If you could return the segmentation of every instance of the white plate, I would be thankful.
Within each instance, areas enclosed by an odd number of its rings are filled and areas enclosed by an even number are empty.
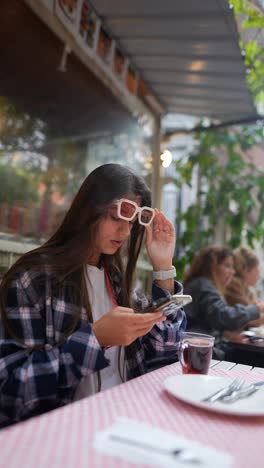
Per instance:
[[[195,406],[211,411],[228,414],[243,416],[264,416],[264,387],[252,395],[244,399],[241,399],[234,403],[223,403],[219,402],[211,403],[201,402],[202,399],[228,385],[234,379],[230,378],[225,378],[206,375],[199,375],[190,374],[186,375],[180,375],[168,377],[164,382],[164,386],[167,391],[178,399]]]

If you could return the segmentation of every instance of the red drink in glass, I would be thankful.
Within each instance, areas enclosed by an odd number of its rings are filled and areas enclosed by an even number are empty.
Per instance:
[[[208,335],[204,335],[196,333],[186,332],[183,336],[179,346],[179,359],[181,363],[182,369],[183,374],[206,374],[208,373],[212,357],[213,347],[214,341],[214,337]]]

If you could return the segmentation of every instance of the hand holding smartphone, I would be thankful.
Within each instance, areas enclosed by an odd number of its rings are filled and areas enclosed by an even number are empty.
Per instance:
[[[154,312],[161,311],[171,304],[173,304],[177,306],[177,308],[180,308],[192,302],[192,297],[189,295],[180,294],[177,294],[173,295],[169,298],[164,298],[161,300],[157,301],[157,303],[145,309],[144,312]]]

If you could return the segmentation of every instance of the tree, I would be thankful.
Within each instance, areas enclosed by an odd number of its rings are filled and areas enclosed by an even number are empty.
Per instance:
[[[18,201],[23,204],[28,202],[29,200],[33,201],[37,201],[39,197],[38,194],[38,186],[33,176],[29,174],[21,169],[3,165],[0,164],[0,184],[1,188],[0,195],[0,204],[3,203],[10,205]]]
[[[198,174],[199,181],[196,201],[190,205],[185,213],[177,212],[177,223],[181,223],[182,230],[178,239],[180,250],[180,258],[177,258],[177,266],[182,272],[186,264],[190,262],[197,251],[205,245],[215,243],[218,237],[217,232],[222,229],[222,240],[232,248],[239,246],[243,237],[252,248],[255,240],[263,242],[264,230],[264,171],[245,159],[242,154],[241,148],[245,151],[256,144],[263,135],[263,129],[250,126],[236,133],[231,133],[225,129],[215,131],[199,133],[196,137],[198,144],[193,152],[176,163],[177,176],[175,183],[181,189],[185,183],[192,187],[194,173]]]
[[[247,69],[247,73],[246,77],[247,83],[254,97],[256,103],[264,103],[264,49],[258,42],[261,35],[264,31],[264,16],[258,9],[247,0],[231,0],[230,5],[234,6],[234,11],[237,17],[242,18],[241,23],[241,30],[254,30],[257,39],[246,41],[240,40],[240,47],[243,52],[245,65]]]

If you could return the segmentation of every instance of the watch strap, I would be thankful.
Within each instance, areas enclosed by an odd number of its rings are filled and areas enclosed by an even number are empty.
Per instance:
[[[173,267],[169,270],[165,270],[153,271],[153,280],[165,280],[173,278],[176,276],[176,270],[174,266],[171,266]]]

